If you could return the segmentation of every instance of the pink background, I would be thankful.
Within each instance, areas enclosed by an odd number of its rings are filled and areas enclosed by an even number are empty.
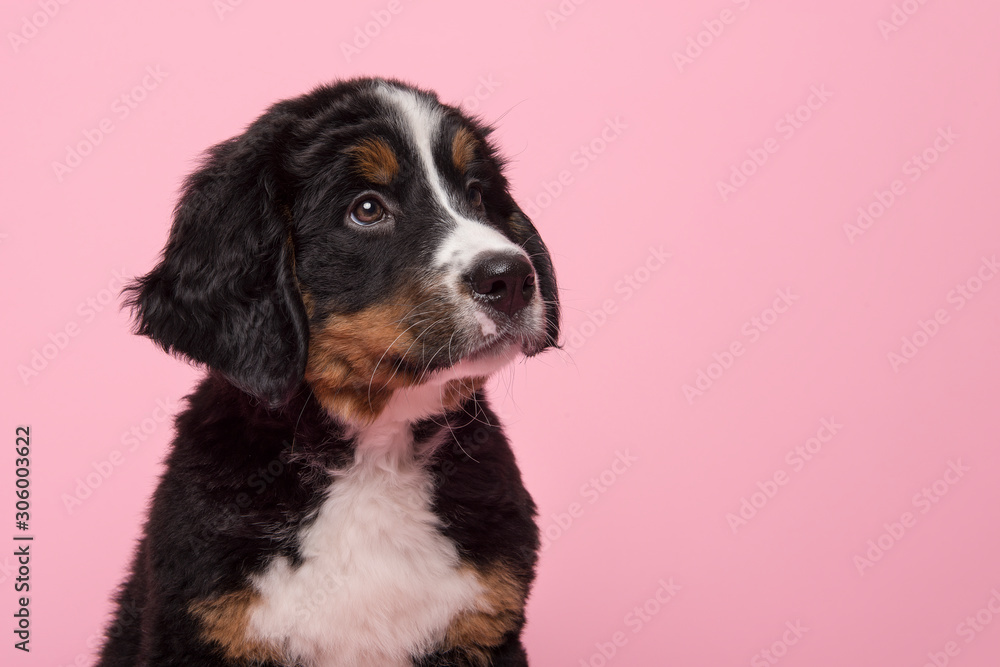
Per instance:
[[[991,264],[1000,252],[996,199],[1000,139],[996,2],[845,1],[820,3],[783,0],[636,2],[435,2],[387,1],[284,3],[230,0],[160,3],[13,1],[1,9],[4,214],[0,223],[4,373],[1,540],[12,545],[14,426],[32,425],[32,653],[12,650],[13,547],[0,547],[0,653],[5,664],[87,665],[109,608],[108,595],[121,578],[172,430],[160,404],[172,409],[200,374],[134,335],[113,301],[120,279],[147,271],[163,245],[177,188],[203,148],[238,133],[270,103],[338,77],[376,73],[412,80],[496,123],[514,187],[554,252],[565,309],[566,349],[505,372],[492,389],[539,507],[547,539],[525,638],[534,665],[994,666],[1000,663],[1000,472],[998,395],[1000,286]],[[59,175],[53,165],[81,146],[79,164]],[[860,206],[873,214],[856,229]]]

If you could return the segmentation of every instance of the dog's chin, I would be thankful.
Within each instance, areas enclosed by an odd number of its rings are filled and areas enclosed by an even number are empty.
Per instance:
[[[464,349],[456,350],[449,357],[456,360],[449,365],[442,365],[425,373],[418,384],[396,389],[386,405],[376,418],[376,423],[413,422],[457,408],[462,401],[473,396],[489,378],[523,354],[532,354],[545,347],[544,335],[535,331],[527,332],[514,332],[478,337]]]
[[[545,336],[543,331],[532,331],[525,333],[514,331],[508,333],[483,337],[460,355],[456,363],[439,371],[449,375],[449,380],[465,377],[487,377],[514,361],[520,354],[528,357],[533,356],[546,348]]]
[[[464,400],[472,397],[489,377],[513,361],[521,352],[521,344],[515,340],[498,340],[490,344],[480,346],[460,356],[457,362],[427,373],[423,381],[418,384],[396,389],[385,406],[376,416],[371,426],[378,428],[386,424],[411,423],[458,408]]]
[[[491,341],[486,341],[460,356],[458,360],[450,366],[441,369],[430,376],[428,382],[446,382],[452,380],[471,378],[487,378],[511,363],[523,352],[521,343],[517,340],[506,338],[499,338]]]

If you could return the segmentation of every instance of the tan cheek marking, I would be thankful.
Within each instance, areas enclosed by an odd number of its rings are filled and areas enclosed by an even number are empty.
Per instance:
[[[459,171],[464,173],[475,156],[476,144],[476,140],[473,134],[464,127],[460,127],[453,138],[452,149],[452,159],[454,164]]]
[[[376,138],[369,138],[349,149],[348,153],[353,156],[357,170],[364,178],[371,182],[382,185],[389,185],[398,172],[399,166],[395,154],[391,148],[384,140]]]
[[[480,611],[464,612],[453,619],[447,630],[443,649],[464,656],[466,660],[475,664],[485,666],[490,664],[489,651],[501,644],[506,634],[516,629],[523,617],[526,593],[525,587],[510,568],[500,563],[480,570],[468,565],[479,580],[485,591],[480,601]]]
[[[201,621],[203,638],[220,646],[227,658],[237,662],[256,664],[267,662],[276,662],[281,664],[284,658],[279,650],[265,642],[248,637],[247,629],[251,613],[259,598],[256,592],[246,589],[226,594],[213,599],[199,600],[192,603],[189,609],[192,614]]]
[[[405,371],[394,372],[394,362],[413,342],[413,338],[400,322],[406,313],[406,309],[384,306],[376,306],[351,315],[336,315],[312,329],[305,379],[312,384],[314,393],[328,411],[342,416],[353,422],[371,420],[383,409],[394,390],[411,380]]]
[[[305,378],[312,386],[313,392],[327,411],[356,424],[370,424],[385,407],[395,390],[416,384],[420,375],[405,369],[396,369],[398,360],[410,357],[410,363],[418,363],[412,359],[419,354],[416,338],[421,336],[419,344],[431,343],[433,334],[442,333],[450,320],[451,310],[447,303],[418,288],[387,296],[392,305],[377,305],[349,315],[335,315],[311,326],[309,351]],[[457,387],[448,395],[456,399],[468,392],[467,388]],[[422,324],[408,328],[407,317],[422,321]]]

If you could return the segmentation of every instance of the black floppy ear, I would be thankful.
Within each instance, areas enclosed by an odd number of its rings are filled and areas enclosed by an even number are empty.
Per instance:
[[[550,254],[540,235],[526,214],[515,204],[512,219],[520,244],[528,254],[535,269],[539,288],[539,293],[545,305],[546,331],[546,347],[559,347],[558,342],[560,330],[560,307],[555,273]]]
[[[180,353],[223,373],[239,388],[276,406],[286,399],[302,379],[306,362],[308,339],[307,320],[295,276],[288,203],[283,195],[275,127],[264,117],[249,128],[245,134],[212,147],[200,169],[188,177],[175,212],[170,235],[159,265],[125,289],[136,320],[136,333],[150,337],[169,352]]]

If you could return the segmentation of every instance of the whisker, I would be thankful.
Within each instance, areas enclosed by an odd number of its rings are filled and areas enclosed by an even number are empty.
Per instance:
[[[446,318],[442,317],[435,320],[426,328],[417,335],[411,344],[403,354],[400,362],[396,364],[392,374],[383,385],[383,388],[387,387],[398,372],[402,364],[403,360],[416,343],[418,342],[420,337],[430,332],[434,327]]]
[[[378,368],[396,341],[408,331],[419,324],[428,320],[419,320],[400,333],[385,350],[373,369],[369,382],[368,389],[368,397],[369,407],[372,407],[371,403],[373,382],[377,372]],[[392,378],[388,379],[380,389],[384,389]],[[393,376],[396,375],[394,371]]]
[[[445,423],[445,427],[447,428],[453,439],[463,453],[471,460],[476,463],[481,463],[466,451],[457,437],[454,429],[448,420],[448,415],[446,411],[443,416]],[[441,390],[442,394],[440,398],[443,400],[444,385],[442,385]]]
[[[449,340],[447,348],[448,350],[449,367],[453,365],[454,363],[452,359],[451,348],[452,341],[457,332],[457,328],[452,334]]]

